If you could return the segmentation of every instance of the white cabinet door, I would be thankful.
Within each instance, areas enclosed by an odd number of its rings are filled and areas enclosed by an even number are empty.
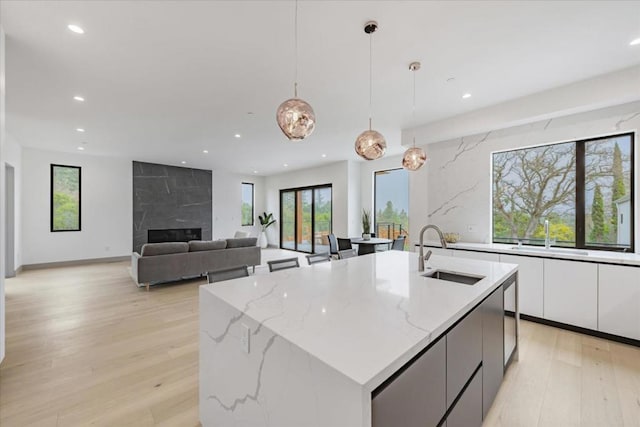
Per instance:
[[[499,254],[497,253],[478,252],[474,251],[458,250],[453,250],[453,256],[455,257],[480,260],[488,261],[499,262]]]
[[[518,264],[519,296],[520,312],[525,314],[542,318],[544,315],[544,293],[543,260],[540,258],[500,254],[500,262]]]
[[[600,264],[599,269],[599,288],[598,292],[599,296],[598,325],[600,331],[634,339],[640,339],[640,268],[636,267],[606,265]]]
[[[576,326],[597,330],[598,314],[598,265],[594,263],[586,263],[570,261],[544,259],[544,318]]]

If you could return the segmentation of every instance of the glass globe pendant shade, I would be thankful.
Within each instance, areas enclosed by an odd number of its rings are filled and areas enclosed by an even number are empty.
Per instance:
[[[421,168],[425,163],[427,158],[426,154],[422,148],[417,147],[413,147],[406,150],[403,156],[402,163],[403,168],[411,171],[415,171]]]
[[[316,117],[313,109],[308,103],[301,99],[297,98],[292,98],[285,101],[278,107],[276,117],[279,127],[288,139],[294,141],[299,141],[307,137],[312,133],[315,127]]]
[[[355,152],[360,156],[366,160],[375,160],[384,156],[386,149],[386,142],[382,134],[374,130],[370,129],[361,133],[357,138],[355,144]]]

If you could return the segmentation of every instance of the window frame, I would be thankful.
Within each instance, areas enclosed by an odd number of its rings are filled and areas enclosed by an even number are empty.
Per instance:
[[[50,166],[50,232],[77,232],[82,231],[82,167],[69,165],[55,164],[51,163]],[[54,176],[56,168],[76,169],[78,172],[78,229],[54,229],[54,222]]]
[[[491,153],[490,207],[491,229],[491,235],[492,243],[505,243],[496,240],[494,232],[494,194],[493,190],[494,154],[531,149],[544,146],[573,143],[576,151],[575,170],[576,177],[575,210],[575,245],[569,248],[603,251],[635,253],[635,231],[636,215],[634,203],[635,199],[635,169],[636,165],[635,150],[635,132],[631,131],[587,138],[547,143],[512,149],[495,151]],[[629,183],[630,205],[630,243],[628,248],[604,246],[586,243],[586,205],[585,194],[586,178],[585,163],[587,143],[622,137],[629,137],[630,141],[629,155],[630,159]]]
[[[241,182],[241,226],[255,226],[255,184],[248,182]],[[242,213],[242,204],[245,202],[242,198],[242,188],[246,185],[251,185],[251,223],[244,223]]]
[[[372,185],[373,191],[373,208],[371,213],[372,219],[371,230],[376,233],[376,237],[379,237],[378,233],[377,212],[376,208],[377,204],[377,193],[376,189],[377,183],[377,175],[380,173],[384,173],[396,171],[401,170],[406,170],[402,167],[395,167],[397,168],[382,169],[373,171],[373,181]],[[404,230],[407,237],[409,236],[409,231],[410,223],[409,212],[407,212],[408,222],[406,231]],[[409,191],[409,204],[411,196]],[[409,175],[407,175],[409,181]]]
[[[298,192],[312,190],[311,205],[311,225],[312,235],[315,231],[315,189],[331,189],[331,220],[329,226],[331,235],[333,232],[333,209],[334,205],[333,196],[333,183],[323,184],[308,186],[283,189],[279,189],[279,215],[280,221],[282,221],[283,215],[283,193],[293,192],[295,194],[294,201],[294,249],[286,248],[283,247],[283,227],[280,225],[279,236],[279,248],[283,250],[289,250],[297,252],[313,254],[315,251],[315,239],[311,238],[311,251],[309,252],[299,250],[297,241],[298,239],[298,227],[296,214],[298,209]]]

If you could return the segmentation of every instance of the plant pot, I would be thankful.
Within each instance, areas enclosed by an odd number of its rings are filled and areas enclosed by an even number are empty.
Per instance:
[[[267,248],[268,246],[268,239],[265,231],[262,231],[259,238],[259,246],[263,249]]]
[[[362,239],[365,240],[370,240],[371,238],[371,234],[369,233],[363,233],[362,235]]]

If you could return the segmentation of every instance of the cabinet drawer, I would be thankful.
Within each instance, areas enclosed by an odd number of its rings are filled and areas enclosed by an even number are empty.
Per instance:
[[[482,311],[479,306],[453,328],[447,335],[446,340],[447,345],[446,368],[447,390],[447,408],[451,405],[482,360]]]
[[[476,373],[463,394],[447,417],[446,424],[447,427],[481,427],[483,419],[482,406],[482,366]]]
[[[383,390],[372,399],[372,427],[395,427],[399,426],[412,427],[423,427],[436,426],[446,412],[445,392],[446,384],[446,339],[443,337],[425,353],[400,374]]]
[[[518,264],[519,300],[521,314],[526,314],[543,318],[543,274],[544,268],[542,259],[531,257],[500,254],[500,262]],[[513,311],[513,307],[506,308]]]

